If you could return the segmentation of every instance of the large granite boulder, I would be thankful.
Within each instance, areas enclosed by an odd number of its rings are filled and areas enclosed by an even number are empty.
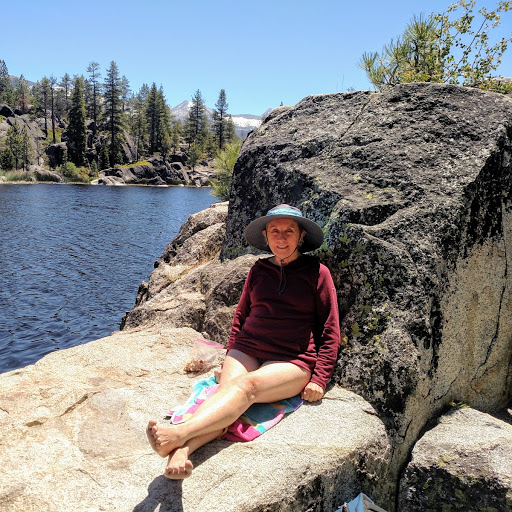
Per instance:
[[[462,510],[487,512],[512,510],[512,424],[506,422],[470,408],[455,408],[439,419],[436,426],[426,433],[416,444],[412,453],[412,459],[408,465],[400,485],[399,509],[408,512],[448,512]]]
[[[52,144],[48,145],[45,151],[48,158],[49,163],[50,167],[54,169],[59,166],[63,164],[66,160],[67,156],[67,145],[63,142]]]
[[[336,283],[344,332],[343,345],[334,377],[336,382],[360,394],[373,404],[385,422],[394,447],[392,458],[397,477],[423,427],[452,401],[462,401],[482,411],[495,411],[509,402],[512,395],[512,300],[510,282],[512,258],[512,163],[511,159],[512,103],[506,96],[456,86],[436,84],[406,84],[385,93],[359,92],[308,97],[293,107],[278,108],[246,139],[234,171],[222,258],[225,262],[249,251],[242,233],[248,222],[282,201],[298,206],[325,229],[325,245],[318,252],[330,268]]]
[[[183,482],[167,480],[162,474],[166,462],[151,451],[145,435],[148,418],[161,418],[169,408],[186,400],[194,383],[205,375],[185,374],[183,368],[198,333],[190,329],[145,329],[123,332],[83,345],[50,354],[32,366],[0,375],[0,455],[2,462],[0,485],[0,512],[126,511],[211,512],[332,510],[360,492],[381,489],[378,499],[386,499],[388,485],[384,477],[389,443],[384,426],[368,403],[353,393],[337,388],[329,391],[321,406],[305,404],[259,438],[249,443],[214,442],[193,454],[194,474]]]
[[[31,166],[30,171],[33,172],[35,177],[37,181],[47,182],[51,182],[60,183],[64,181],[61,175],[57,173],[43,168],[39,166]]]
[[[118,186],[122,186],[126,185],[125,181],[121,178],[117,176],[100,176],[98,179],[92,180],[90,184],[93,185]]]
[[[12,108],[5,104],[0,104],[0,116],[2,116],[6,118],[15,116],[13,111]]]

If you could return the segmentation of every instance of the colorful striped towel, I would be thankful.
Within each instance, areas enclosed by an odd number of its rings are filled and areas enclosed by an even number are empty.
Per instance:
[[[267,404],[253,404],[239,419],[229,426],[227,431],[221,438],[231,441],[241,441],[246,442],[254,439],[279,422],[285,415],[297,409],[303,402],[298,394],[292,398]],[[202,403],[210,396],[214,394],[218,387],[214,375],[196,383],[192,393],[188,400],[182,405],[174,408],[166,415],[173,424],[181,423],[188,420]]]

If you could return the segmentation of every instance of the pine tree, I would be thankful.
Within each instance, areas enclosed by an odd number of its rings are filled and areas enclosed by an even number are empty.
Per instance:
[[[62,87],[63,95],[63,102],[62,109],[63,113],[67,116],[70,108],[69,103],[70,91],[72,83],[72,79],[68,73],[65,73],[61,79],[59,86]]]
[[[53,144],[56,144],[56,135],[55,112],[56,108],[55,101],[55,88],[57,81],[55,77],[51,76],[48,83],[49,83],[50,103],[51,112],[52,132],[52,138]]]
[[[189,150],[188,163],[190,167],[194,170],[197,163],[200,159],[202,155],[203,151],[201,146],[200,145],[197,141],[194,141],[190,146]]]
[[[101,104],[99,100],[101,91],[101,85],[99,81],[101,74],[99,71],[99,65],[97,62],[91,61],[86,71],[89,73],[89,78],[87,84],[90,88],[90,92],[89,99],[86,103],[88,117],[94,121],[93,128],[93,136],[95,136],[97,132],[98,121],[101,114]]]
[[[205,106],[200,92],[198,89],[192,97],[192,106],[189,113],[185,128],[185,136],[189,146],[195,144],[197,148],[193,151],[197,152],[198,147],[202,153],[204,151],[207,140],[208,130],[208,123]]]
[[[11,81],[7,66],[4,60],[0,60],[0,103],[4,103],[10,106],[10,107],[14,107],[15,99],[15,92],[13,87]]]
[[[146,106],[145,115],[147,123],[149,150],[150,154],[158,152],[163,152],[163,147],[165,143],[168,151],[170,150],[171,116],[170,110],[166,103],[162,87],[158,90],[153,82],[146,99]]]
[[[84,81],[83,77],[77,77],[74,82],[74,86],[71,98],[71,107],[69,112],[68,139],[67,145],[68,149],[68,157],[71,162],[78,166],[85,166],[85,154],[87,146],[86,113],[83,88],[84,88]]]
[[[48,124],[47,120],[49,107],[50,88],[48,79],[45,75],[42,80],[38,82],[33,86],[32,91],[34,99],[34,103],[33,114],[36,117],[43,117],[45,122],[44,130],[46,139],[48,136]]]
[[[227,144],[224,150],[220,151],[215,159],[214,165],[216,176],[218,178],[212,180],[213,189],[211,194],[223,201],[228,200],[231,186],[233,170],[240,152],[241,144],[240,139]]]
[[[100,149],[99,158],[99,170],[109,169],[110,165],[110,158],[108,149],[107,145],[105,141],[102,141]]]
[[[233,142],[239,140],[239,137],[236,135],[235,126],[231,115],[228,115],[227,123],[226,140],[229,144],[229,142]]]
[[[229,130],[227,116],[228,105],[225,90],[221,89],[213,114],[213,125],[212,127],[218,149],[220,150],[224,149],[226,142],[228,142]]]
[[[105,108],[104,117],[107,129],[110,135],[110,145],[109,149],[110,165],[112,168],[118,163],[122,162],[121,150],[123,141],[122,134],[124,119],[122,107],[122,98],[121,100],[122,90],[121,81],[119,75],[119,71],[116,63],[112,61],[108,70],[104,85],[104,102]]]
[[[171,151],[175,154],[179,152],[180,146],[180,142],[182,131],[182,125],[180,121],[176,121],[172,123],[171,138]]]
[[[22,129],[21,129],[16,121],[8,130],[5,142],[5,146],[10,149],[14,158],[14,169],[20,169],[23,163],[24,159],[24,144],[25,142]]]
[[[126,76],[123,75],[121,79],[121,91],[122,107],[123,113],[126,109],[126,106],[129,100],[131,92],[129,81],[126,77]]]
[[[158,125],[159,109],[157,95],[157,88],[155,83],[153,83],[146,98],[146,104],[145,115],[147,124],[148,142],[148,149],[150,154],[154,154],[157,150],[157,135]]]
[[[17,81],[16,86],[15,92],[16,96],[16,105],[22,113],[27,113],[29,109],[30,93],[27,82],[22,74]]]
[[[28,170],[31,162],[33,152],[31,147],[29,134],[26,126],[24,125],[21,131],[21,151],[22,167],[24,170]]]
[[[130,99],[129,103],[130,121],[129,119],[130,129],[130,134],[134,141],[135,157],[137,161],[143,152],[147,141],[147,135],[145,111],[145,102],[147,85],[143,84],[140,91]]]
[[[10,171],[15,169],[15,158],[13,153],[10,147],[6,146],[0,153],[0,168],[5,171]]]
[[[377,90],[384,90],[400,83],[415,82],[437,82],[476,86],[501,92],[511,89],[490,74],[498,67],[512,37],[502,38],[491,46],[490,31],[499,26],[501,13],[512,9],[512,1],[499,1],[496,9],[489,11],[484,7],[478,11],[479,17],[474,12],[475,0],[459,0],[454,3],[442,14],[431,15],[427,18],[414,16],[400,36],[385,46],[382,52],[367,52],[363,54],[359,65],[366,73],[368,78]],[[462,10],[460,17],[456,18],[458,9]]]

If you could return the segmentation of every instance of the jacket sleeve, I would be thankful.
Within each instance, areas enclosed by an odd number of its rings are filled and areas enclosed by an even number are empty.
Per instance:
[[[313,382],[325,389],[333,373],[337,358],[340,342],[339,312],[336,291],[329,269],[321,263],[317,288],[317,302],[316,306],[317,314],[317,348],[318,352],[317,361],[311,380]]]
[[[251,308],[250,293],[250,283],[254,266],[248,273],[240,299],[236,309],[235,313],[227,346],[227,350],[229,350],[236,339],[236,335],[240,332],[246,319],[249,314]]]

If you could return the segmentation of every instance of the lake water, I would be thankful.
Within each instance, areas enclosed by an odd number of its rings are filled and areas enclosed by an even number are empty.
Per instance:
[[[190,214],[206,208],[216,201],[208,189],[177,187],[113,187],[66,185],[10,185],[0,185],[0,373],[33,363],[49,352],[70,347],[105,336],[118,329],[123,313],[133,308],[139,284],[150,277],[154,264]]]

